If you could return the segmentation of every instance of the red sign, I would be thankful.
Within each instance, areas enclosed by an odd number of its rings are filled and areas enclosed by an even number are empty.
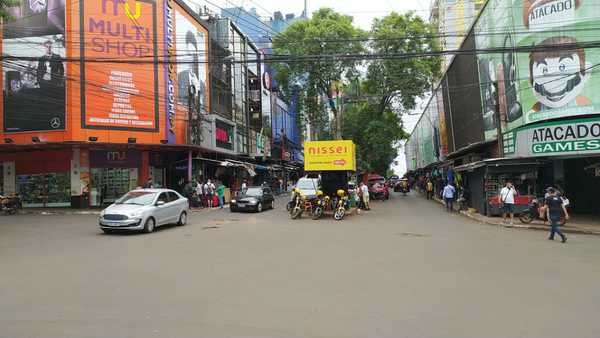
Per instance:
[[[333,161],[334,166],[335,165],[344,166],[347,162],[343,159],[339,159],[341,160],[337,160]]]

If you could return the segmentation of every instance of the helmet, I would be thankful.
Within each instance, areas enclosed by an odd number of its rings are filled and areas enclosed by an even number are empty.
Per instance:
[[[321,197],[319,196],[323,196],[323,191],[319,190],[316,192],[316,196]]]
[[[345,191],[341,189],[338,189],[336,193],[338,197],[343,197],[345,195]]]

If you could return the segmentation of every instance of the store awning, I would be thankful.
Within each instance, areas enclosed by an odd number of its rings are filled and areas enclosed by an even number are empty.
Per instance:
[[[529,166],[536,166],[540,165],[544,161],[525,159],[517,159],[499,158],[494,159],[488,159],[467,164],[455,167],[454,170],[457,172],[473,171],[473,170],[484,167],[492,167],[496,168],[522,166],[522,167]]]
[[[446,159],[453,159],[462,156],[480,149],[486,146],[497,142],[496,140],[492,140],[490,141],[485,141],[473,143],[466,146],[451,153],[446,156]]]

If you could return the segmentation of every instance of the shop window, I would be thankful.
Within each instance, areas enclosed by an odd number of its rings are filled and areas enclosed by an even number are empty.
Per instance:
[[[26,174],[17,176],[17,190],[22,199],[24,207],[67,207],[71,205],[70,182],[70,172],[57,172],[55,173],[33,174],[28,175]]]
[[[131,170],[126,168],[91,168],[92,180],[92,188],[91,192],[92,198],[92,206],[99,206],[113,202],[131,190],[131,184],[132,180],[137,180],[137,177],[131,177]]]

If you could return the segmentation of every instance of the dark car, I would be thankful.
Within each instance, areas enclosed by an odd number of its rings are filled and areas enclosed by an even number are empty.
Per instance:
[[[274,208],[274,197],[271,189],[267,187],[248,187],[245,193],[231,200],[230,207],[230,212],[243,211],[251,211],[260,212],[267,208],[272,209]]]

